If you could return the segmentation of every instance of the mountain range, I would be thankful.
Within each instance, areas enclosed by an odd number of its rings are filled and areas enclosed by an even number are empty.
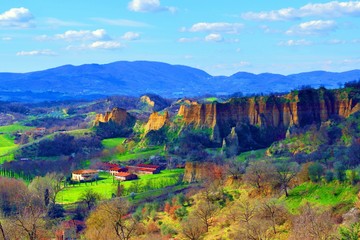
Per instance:
[[[26,73],[0,73],[0,100],[44,100],[82,98],[88,99],[100,96],[119,95],[139,96],[145,93],[154,93],[166,97],[188,97],[208,94],[215,95],[225,95],[240,92],[246,94],[257,93],[286,92],[307,84],[313,87],[323,86],[327,88],[335,88],[346,82],[360,79],[360,70],[355,70],[338,73],[322,71],[318,71],[287,75],[269,73],[255,74],[244,72],[239,72],[229,76],[213,76],[199,69],[180,65],[171,65],[166,63],[145,61],[120,61],[107,64],[87,64],[78,66],[66,65],[46,70]]]

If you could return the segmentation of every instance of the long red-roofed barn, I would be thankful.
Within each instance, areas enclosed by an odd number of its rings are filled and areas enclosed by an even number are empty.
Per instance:
[[[144,164],[138,164],[135,166],[127,166],[129,172],[130,172],[141,174],[156,174],[160,173],[160,166],[156,165]]]

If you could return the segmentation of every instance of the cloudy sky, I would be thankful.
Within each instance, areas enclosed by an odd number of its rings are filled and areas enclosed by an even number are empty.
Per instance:
[[[257,73],[268,72],[287,74],[316,70],[341,71],[360,68],[360,1],[322,1],[286,0],[276,1],[254,0],[250,1],[232,0],[109,0],[102,1],[96,0],[79,1],[69,0],[55,1],[33,0],[2,0],[0,6],[0,53],[1,59],[0,72],[25,72],[45,69],[67,64],[78,65],[88,63],[106,63],[123,60],[131,61],[138,60],[147,60],[186,65],[202,69],[213,75],[230,75],[239,71],[245,71]]]

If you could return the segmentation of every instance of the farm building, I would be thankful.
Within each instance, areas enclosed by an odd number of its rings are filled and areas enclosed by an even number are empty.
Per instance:
[[[135,174],[130,173],[126,172],[119,172],[115,174],[114,175],[116,180],[119,180],[124,181],[137,179],[137,175]]]
[[[98,171],[89,169],[85,169],[87,170],[77,170],[72,172],[72,178],[70,178],[74,181],[92,181],[97,179],[98,177]]]
[[[156,165],[142,164],[138,164],[135,166],[127,166],[129,172],[131,172],[141,174],[156,174],[160,173],[160,166]]]
[[[111,175],[114,175],[121,172],[128,172],[128,169],[126,168],[116,167],[112,167],[114,168],[111,168],[109,172],[110,172]]]

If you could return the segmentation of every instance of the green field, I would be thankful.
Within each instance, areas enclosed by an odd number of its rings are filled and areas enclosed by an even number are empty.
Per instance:
[[[18,145],[14,143],[14,138],[12,134],[19,131],[19,132],[23,132],[28,130],[32,127],[28,127],[17,124],[13,124],[13,125],[4,126],[0,126],[0,164],[1,164],[5,161],[10,161],[14,159],[14,154],[12,154],[13,151],[17,149]]]
[[[264,157],[267,149],[259,149],[257,150],[256,150],[244,152],[238,155],[237,158],[238,161],[244,162],[249,158],[259,159]]]
[[[109,149],[114,148],[122,144],[126,139],[127,138],[108,138],[110,139],[105,139],[101,141],[103,146],[105,147],[103,148]]]
[[[78,202],[81,195],[86,189],[92,189],[101,195],[103,199],[107,199],[111,198],[113,192],[115,194],[117,184],[113,182],[113,177],[109,174],[105,172],[99,174],[99,176],[101,179],[96,182],[90,183],[83,183],[70,186],[65,188],[58,194],[57,199],[58,203],[67,204]],[[139,180],[126,181],[121,183],[126,190],[129,186],[134,183],[133,182],[137,181],[140,186],[145,186],[143,185],[152,183],[153,189],[161,188],[172,185],[176,183],[179,175],[183,173],[184,169],[176,169],[174,170],[163,170],[160,174],[156,174],[140,175]],[[139,194],[139,196],[147,194],[144,192]],[[154,190],[154,195],[156,192]]]
[[[14,133],[18,131],[22,132],[23,131],[27,131],[33,128],[34,127],[23,126],[19,124],[11,124],[13,125],[1,126],[0,127],[0,133],[7,134],[9,134]]]
[[[282,200],[284,200],[289,211],[293,213],[296,213],[299,207],[307,202],[320,206],[331,207],[337,207],[338,205],[342,205],[342,207],[352,206],[357,198],[358,187],[347,184],[348,183],[341,184],[334,182],[322,185],[309,182],[306,182],[296,187],[289,192],[289,197],[287,198],[283,197]]]

